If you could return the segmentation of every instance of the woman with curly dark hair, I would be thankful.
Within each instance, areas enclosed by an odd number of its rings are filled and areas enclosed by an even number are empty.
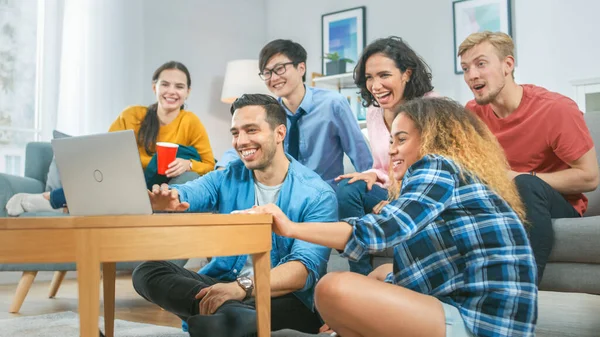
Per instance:
[[[368,107],[367,116],[367,128],[374,165],[370,170],[342,175],[335,179],[339,181],[337,192],[340,219],[351,217],[359,217],[372,212],[377,212],[386,201],[390,180],[388,175],[389,159],[388,152],[391,124],[395,115],[394,108],[409,100],[420,97],[439,96],[433,92],[431,69],[416,52],[412,50],[408,44],[400,38],[392,36],[375,40],[365,48],[354,71],[355,83],[360,90],[364,106]],[[365,256],[362,260],[355,262],[350,262],[350,270],[359,273],[366,275],[370,273],[372,269],[369,256]]]

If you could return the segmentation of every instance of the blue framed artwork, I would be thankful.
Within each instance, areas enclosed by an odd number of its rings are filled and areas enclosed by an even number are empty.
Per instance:
[[[332,61],[323,57],[329,55],[336,53],[340,59],[346,59],[353,62],[345,62],[345,69],[339,73],[349,72],[353,71],[355,65],[360,55],[366,44],[365,36],[366,30],[366,7],[362,6],[345,10],[329,13],[322,15],[322,55],[323,59],[322,66],[322,73],[326,74],[327,63]]]
[[[512,36],[511,21],[511,11],[510,0],[464,0],[453,2],[454,47],[455,69],[456,74],[463,74],[460,64],[460,59],[457,55],[460,44],[472,33],[485,31],[502,32]]]

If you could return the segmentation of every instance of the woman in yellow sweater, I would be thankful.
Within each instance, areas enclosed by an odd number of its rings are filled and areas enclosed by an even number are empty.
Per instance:
[[[148,107],[140,106],[129,107],[123,111],[110,127],[109,131],[116,131],[132,129],[137,136],[138,147],[143,168],[146,168],[155,152],[155,142],[168,142],[194,147],[200,156],[200,161],[177,158],[169,167],[165,175],[170,178],[176,177],[188,171],[197,172],[200,176],[214,169],[215,163],[207,132],[197,116],[191,112],[183,109],[185,101],[190,93],[191,79],[187,68],[179,62],[172,61],[164,64],[155,71],[152,78],[152,86],[156,96],[157,102]]]
[[[174,61],[170,61],[159,67],[152,76],[152,87],[156,96],[157,102],[147,107],[141,106],[134,106],[126,108],[111,125],[108,132],[132,129],[135,132],[142,166],[145,171],[156,151],[155,146],[156,142],[169,142],[195,148],[201,160],[177,158],[169,166],[165,176],[174,183],[181,183],[207,173],[214,169],[215,163],[207,132],[197,116],[191,112],[183,109],[185,101],[190,93],[191,79],[188,69],[181,63]],[[49,211],[64,207],[66,202],[62,188],[40,194],[32,194],[20,193],[13,196],[8,202],[6,207],[9,215],[16,216],[24,212]]]

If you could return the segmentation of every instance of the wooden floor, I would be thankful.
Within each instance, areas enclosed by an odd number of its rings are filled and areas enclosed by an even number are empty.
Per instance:
[[[65,279],[54,299],[48,299],[48,291],[50,282],[34,282],[18,314],[9,314],[8,310],[16,289],[16,285],[0,285],[0,319],[24,316],[30,316],[67,311],[77,312],[77,284],[75,279]],[[167,326],[181,327],[181,320],[174,315],[162,310],[157,306],[148,302],[137,294],[133,288],[130,274],[118,274],[116,281],[116,294],[115,315],[116,319]],[[103,316],[103,307],[99,311]]]

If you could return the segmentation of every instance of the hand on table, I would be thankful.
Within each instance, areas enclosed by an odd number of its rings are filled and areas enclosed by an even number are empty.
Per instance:
[[[166,184],[158,185],[156,184],[152,186],[152,190],[148,192],[153,210],[158,211],[178,211],[182,212],[187,210],[190,205],[186,202],[180,202],[178,192],[176,189],[169,189],[169,186]]]

